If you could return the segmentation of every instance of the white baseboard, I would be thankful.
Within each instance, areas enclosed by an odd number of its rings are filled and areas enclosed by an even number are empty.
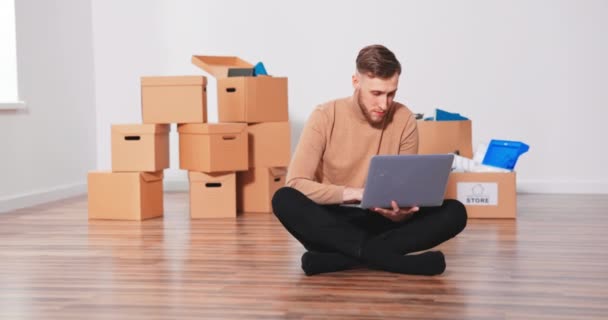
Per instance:
[[[17,101],[13,102],[4,102],[0,103],[0,110],[18,111],[25,110],[26,110],[26,106],[25,102],[21,101]]]
[[[0,213],[37,205],[49,202],[84,194],[87,192],[87,187],[86,183],[75,183],[73,184],[63,185],[50,188],[37,190],[27,193],[0,198]]]
[[[579,180],[537,180],[531,179],[521,180],[517,179],[517,193],[534,193],[557,194],[608,194],[608,182],[599,181]]]

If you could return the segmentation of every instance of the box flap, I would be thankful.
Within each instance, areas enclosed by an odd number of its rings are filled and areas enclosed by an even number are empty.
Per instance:
[[[224,78],[228,76],[228,68],[253,68],[253,65],[237,57],[233,56],[198,56],[194,55],[192,58],[192,63],[216,78]]]
[[[226,172],[208,173],[193,171],[188,171],[189,182],[223,182],[231,178],[234,174],[234,172]]]
[[[287,168],[283,167],[271,167],[273,168],[269,168],[270,174],[274,177],[281,177],[286,176],[287,170]]]
[[[123,134],[135,135],[144,134],[158,134],[170,132],[170,128],[169,124],[119,124],[117,125],[112,125],[112,132]]]
[[[221,123],[203,124],[196,123],[192,124],[178,124],[178,133],[203,134],[238,134],[242,132],[247,129],[247,123]]]
[[[142,179],[146,182],[151,182],[155,181],[162,180],[164,176],[163,171],[160,171],[156,172],[140,172],[140,175]]]
[[[178,86],[185,85],[197,85],[206,86],[207,80],[205,76],[148,76],[144,77],[141,77],[141,86],[170,86],[174,85]]]

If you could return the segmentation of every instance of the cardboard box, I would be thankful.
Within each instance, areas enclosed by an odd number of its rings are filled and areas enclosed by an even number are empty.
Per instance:
[[[245,123],[221,123],[217,124],[183,124],[178,126],[179,136],[179,147],[180,169],[210,173],[216,172],[239,171],[246,171],[248,168],[248,149],[247,126]]]
[[[419,145],[418,154],[429,154],[452,153],[457,151],[459,155],[469,158],[473,158],[472,137],[472,123],[470,119],[463,121],[418,121]]]
[[[135,124],[133,125],[112,125],[112,145],[111,149],[112,157],[112,171],[117,172],[155,172],[169,167],[169,125],[147,124]]]
[[[236,176],[234,172],[212,173],[208,174],[200,172],[189,171],[190,195],[190,214],[192,219],[201,218],[233,218],[237,216],[236,199]]]
[[[291,139],[289,122],[268,122],[248,125],[249,162],[249,168],[260,167],[288,167],[291,156]]]
[[[219,122],[244,122],[248,123],[269,122],[283,122],[288,121],[288,91],[287,78],[281,77],[260,76],[256,77],[228,77],[228,69],[233,68],[253,68],[251,64],[236,57],[218,56],[192,56],[192,63],[217,78],[218,110]]]
[[[171,123],[207,123],[207,94],[206,90],[207,80],[205,76],[169,76],[167,77],[141,77],[142,118],[144,123],[170,124]]]
[[[445,199],[456,199],[463,203],[466,207],[469,218],[516,218],[517,212],[516,172],[500,173],[461,173],[453,172],[449,176]]]
[[[88,177],[88,211],[89,219],[141,220],[163,216],[163,171],[153,173],[141,172],[89,172]]]
[[[277,190],[285,185],[286,168],[262,168],[252,168],[246,172],[241,172],[237,173],[237,203],[239,212],[259,212],[272,213],[272,208],[271,201],[274,194]]]

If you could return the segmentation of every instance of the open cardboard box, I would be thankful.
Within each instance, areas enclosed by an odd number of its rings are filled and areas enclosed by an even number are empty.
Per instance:
[[[431,154],[452,153],[456,152],[463,157],[473,158],[472,141],[472,124],[471,120],[457,121],[423,121],[417,121],[419,140],[419,145],[418,154]]]
[[[198,56],[194,55],[191,62],[217,79],[218,122],[244,122],[248,123],[267,122],[283,122],[288,120],[287,78],[266,76],[250,77],[246,76],[228,77],[228,70],[232,68],[253,68],[253,65],[237,57],[223,56]]]
[[[457,199],[465,205],[467,212],[469,218],[516,218],[517,212],[516,173],[512,172],[503,173],[489,172],[480,173],[478,172],[452,172],[449,176],[445,199]]]

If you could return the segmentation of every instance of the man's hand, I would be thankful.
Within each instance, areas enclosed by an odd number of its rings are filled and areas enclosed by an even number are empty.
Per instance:
[[[363,194],[364,189],[362,188],[345,188],[343,192],[343,203],[357,203],[361,202]]]
[[[401,222],[406,220],[410,218],[415,212],[419,211],[419,207],[399,208],[395,201],[391,201],[392,209],[374,208],[371,210],[382,215],[388,219],[394,222]]]

